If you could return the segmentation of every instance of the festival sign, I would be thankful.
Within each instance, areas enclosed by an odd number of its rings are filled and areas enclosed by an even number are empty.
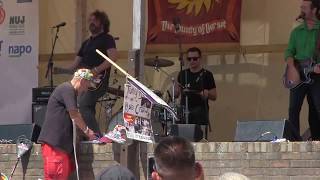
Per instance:
[[[186,0],[148,0],[148,29],[147,42],[149,45],[162,44],[173,44],[177,43],[177,33],[178,31],[181,38],[181,43],[193,44],[196,43],[240,43],[240,29],[241,7],[241,0],[192,0],[194,1]]]
[[[32,88],[37,87],[38,85],[38,68],[39,42],[39,0],[0,0],[0,73],[1,71],[0,81],[3,84],[0,89],[0,124],[32,124]]]

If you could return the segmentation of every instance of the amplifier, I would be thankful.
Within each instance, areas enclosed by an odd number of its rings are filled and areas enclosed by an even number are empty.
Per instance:
[[[38,88],[33,88],[32,91],[32,102],[37,103],[47,103],[51,94],[53,91],[55,87],[51,88],[52,87],[36,87]]]

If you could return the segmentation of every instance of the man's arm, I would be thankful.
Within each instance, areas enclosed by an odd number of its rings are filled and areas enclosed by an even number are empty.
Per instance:
[[[68,111],[71,119],[74,120],[75,123],[84,133],[86,135],[90,138],[88,139],[91,140],[95,139],[95,135],[93,131],[90,129],[88,127],[84,121],[79,111],[75,109],[74,110],[70,110]]]
[[[77,69],[81,61],[82,57],[78,56],[76,56],[74,61],[68,66],[65,68],[73,72],[74,71]]]
[[[205,89],[202,91],[201,95],[205,98],[207,98],[213,101],[215,101],[217,98],[217,93],[216,88],[213,88],[209,90]]]
[[[291,67],[294,66],[294,57],[296,53],[296,40],[294,31],[292,31],[290,35],[290,40],[289,38],[288,46],[285,52],[285,58],[287,65]]]
[[[93,72],[96,74],[98,74],[110,67],[112,65],[107,61],[106,60],[98,66],[93,69]],[[116,62],[118,58],[118,53],[116,48],[111,48],[107,50],[107,54],[110,59],[114,62]]]

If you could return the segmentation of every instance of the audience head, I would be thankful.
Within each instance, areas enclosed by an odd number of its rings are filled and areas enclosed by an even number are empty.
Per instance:
[[[136,179],[132,172],[127,168],[120,165],[116,165],[109,167],[105,169],[101,172],[100,173],[96,178],[96,180],[136,180]]]
[[[161,141],[156,147],[154,152],[155,160],[154,172],[152,174],[152,180],[167,180],[173,179],[178,180],[182,179],[183,180],[192,180],[200,178],[202,174],[202,168],[200,164],[195,161],[195,155],[194,150],[192,144],[185,139],[180,137],[167,137]]]
[[[249,178],[241,174],[233,172],[229,172],[222,174],[219,178],[219,180],[249,180]]]

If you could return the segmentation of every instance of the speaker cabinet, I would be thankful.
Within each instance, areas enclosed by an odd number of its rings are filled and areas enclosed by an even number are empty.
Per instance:
[[[284,138],[291,141],[300,141],[302,140],[298,132],[295,131],[292,125],[288,120],[283,119],[281,120],[262,120],[244,121],[242,120],[237,122],[236,132],[234,141],[239,142],[246,142],[267,141],[271,141],[277,138],[280,139],[280,138]]]
[[[33,104],[32,107],[32,119],[34,124],[34,128],[33,132],[32,141],[37,142],[38,137],[40,133],[42,125],[45,119],[46,110],[47,108],[47,104]]]
[[[183,137],[189,140],[189,141],[196,142],[200,141],[203,137],[203,133],[200,125],[192,124],[173,124],[175,125],[171,125],[170,134],[170,135],[175,136]]]

